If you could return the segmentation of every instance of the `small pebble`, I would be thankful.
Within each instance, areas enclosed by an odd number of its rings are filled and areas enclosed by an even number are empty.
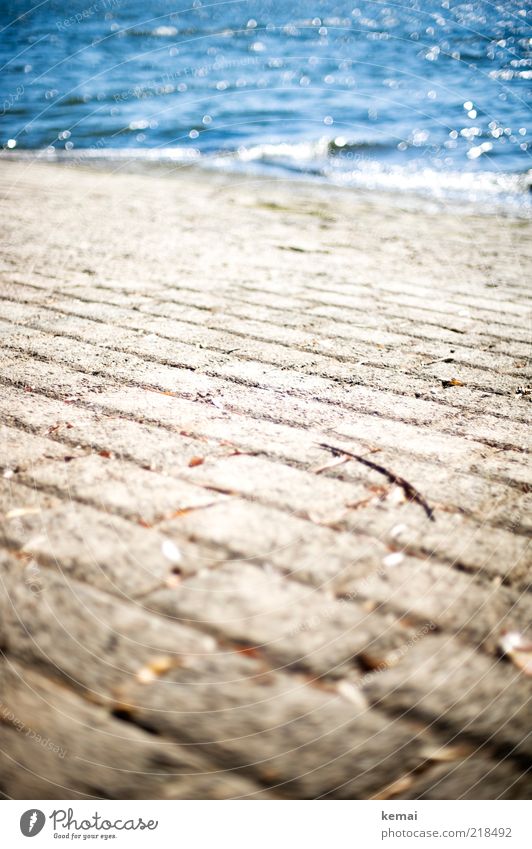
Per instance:
[[[394,552],[383,558],[383,565],[389,568],[397,567],[404,559],[404,555],[399,552]]]
[[[409,529],[406,524],[397,524],[390,530],[389,535],[393,540]]]
[[[181,551],[171,540],[167,539],[162,542],[161,548],[162,554],[171,562],[176,564],[181,562],[182,558]]]
[[[366,700],[358,687],[346,680],[343,680],[338,683],[337,688],[338,693],[344,698],[349,701],[357,707],[364,710],[367,706]]]

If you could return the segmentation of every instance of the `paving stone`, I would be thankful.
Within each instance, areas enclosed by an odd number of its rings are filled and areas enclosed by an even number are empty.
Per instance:
[[[450,752],[453,761],[449,764],[435,762],[419,776],[409,776],[406,783],[412,781],[409,787],[391,798],[397,799],[444,800],[454,799],[461,800],[496,800],[500,799],[527,800],[529,796],[530,773],[526,767],[519,772],[507,759],[488,758],[485,754],[478,753],[473,749],[471,754],[461,755]],[[443,751],[434,753],[436,757],[443,757],[447,754]]]
[[[318,676],[339,677],[353,675],[353,670],[369,662],[386,662],[386,658],[400,651],[412,636],[421,634],[422,628],[409,626],[400,615],[368,613],[361,604],[344,602],[302,585],[286,581],[282,573],[241,563],[201,573],[173,589],[161,590],[146,598],[146,605],[173,617],[186,624],[198,627],[242,645],[253,655],[264,654],[283,667],[305,669]],[[423,635],[431,632],[428,627]]]
[[[70,498],[87,502],[113,513],[117,513],[133,519],[141,520],[145,524],[152,524],[177,514],[219,503],[224,497],[217,492],[147,470],[113,457],[98,455],[87,456],[66,464],[45,464],[32,470],[28,480],[39,486],[47,487],[65,492]]]
[[[0,707],[1,789],[11,798],[53,799],[92,799],[105,793],[105,799],[125,799],[269,798],[267,791],[244,776],[214,767],[191,747],[182,747],[167,740],[159,740],[141,729],[113,717],[103,708],[87,701],[34,670],[11,662],[0,667],[2,702]]]
[[[362,578],[346,581],[344,586],[337,591],[343,598],[358,600],[373,600],[384,605],[385,609],[405,611],[406,616],[432,622],[439,628],[469,637],[474,644],[496,653],[503,631],[525,631],[532,619],[532,599],[529,593],[506,587],[496,580],[490,584],[473,574],[469,574],[432,562],[429,557],[406,561],[402,553],[398,552],[394,560],[394,554],[384,561],[382,567]]]
[[[484,656],[473,647],[465,647],[453,638],[439,636],[429,642],[421,641],[412,648],[407,667],[400,665],[369,678],[364,685],[364,692],[373,704],[386,708],[396,715],[414,715],[425,718],[430,717],[433,722],[447,728],[452,726],[478,743],[489,738],[501,750],[529,761],[532,746],[528,732],[531,689],[529,680],[514,666],[500,659],[494,659]]]
[[[3,562],[2,580],[3,595],[1,600],[5,647],[8,654],[24,664],[47,670],[49,675],[65,682],[97,702],[104,703],[113,697],[113,693],[127,681],[151,676],[151,663],[162,663],[166,669],[213,651],[217,647],[212,637],[161,617],[148,615],[137,600],[127,603],[77,581],[43,568],[38,570],[16,561]]]
[[[0,544],[18,552],[22,559],[33,558],[40,563],[53,566],[60,571],[107,591],[133,597],[148,591],[169,579],[176,564],[164,554],[165,536],[151,529],[146,529],[127,521],[119,516],[107,514],[74,501],[63,501],[40,490],[0,480],[0,499],[4,520],[0,527]]]

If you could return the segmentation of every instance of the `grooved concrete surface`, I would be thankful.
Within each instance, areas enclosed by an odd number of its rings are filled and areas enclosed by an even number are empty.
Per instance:
[[[3,588],[0,603],[0,791],[13,798],[526,798],[531,756],[527,631],[532,613],[530,547],[532,474],[527,458],[530,397],[529,340],[530,226],[527,222],[418,211],[304,185],[233,180],[190,172],[126,175],[31,164],[1,162],[3,245],[0,273],[0,557]],[[502,655],[512,632],[522,650]]]

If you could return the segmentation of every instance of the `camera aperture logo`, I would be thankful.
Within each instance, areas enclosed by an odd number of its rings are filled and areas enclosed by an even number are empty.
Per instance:
[[[45,824],[46,820],[45,814],[41,811],[37,809],[30,809],[23,813],[20,819],[20,829],[23,835],[27,837],[33,837],[40,833]]]

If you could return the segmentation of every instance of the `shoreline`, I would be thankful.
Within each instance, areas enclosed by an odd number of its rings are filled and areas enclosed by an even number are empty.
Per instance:
[[[462,263],[467,269],[468,281],[474,288],[480,284],[487,294],[495,295],[497,287],[520,276],[525,280],[530,259],[530,219],[505,215],[484,215],[467,208],[436,210],[421,206],[409,196],[395,195],[392,204],[385,195],[374,192],[364,193],[347,188],[308,181],[235,174],[190,166],[172,170],[170,175],[157,173],[157,168],[134,171],[51,163],[32,160],[29,164],[14,161],[4,163],[0,157],[0,167],[6,174],[6,192],[9,193],[9,175],[24,180],[36,180],[51,188],[56,182],[61,191],[74,192],[78,183],[81,191],[91,191],[93,181],[105,184],[107,177],[116,188],[118,204],[121,196],[127,200],[133,191],[161,199],[159,215],[171,207],[173,214],[178,202],[187,212],[187,199],[177,200],[175,190],[188,192],[196,214],[216,231],[207,211],[214,199],[221,204],[221,217],[229,208],[229,220],[234,209],[237,215],[231,223],[246,239],[251,227],[240,209],[252,210],[260,223],[265,215],[284,212],[289,232],[294,233],[302,226],[322,222],[316,232],[331,230],[338,236],[340,262],[344,262],[349,246],[378,274],[380,239],[395,241],[406,261],[403,265],[393,264],[393,275],[400,281],[427,275],[447,287],[449,270],[444,263],[451,255],[456,265],[456,251],[463,252]],[[351,246],[348,241],[359,229],[371,234],[372,245],[366,255],[355,241]],[[479,262],[479,256],[484,249],[491,260]],[[333,243],[324,253],[334,256]],[[439,237],[433,245],[434,226]],[[390,245],[394,264],[397,257]],[[316,231],[316,226],[310,226],[310,232]]]
[[[60,151],[51,156],[44,151],[0,151],[0,161],[24,162],[99,172],[179,178],[181,174],[191,173],[201,179],[203,174],[212,180],[220,179],[234,182],[289,183],[298,191],[298,186],[310,187],[330,193],[346,193],[355,201],[375,203],[400,208],[404,207],[422,214],[435,215],[446,214],[479,217],[503,217],[527,221],[532,220],[532,205],[529,201],[532,176],[531,171],[518,174],[501,172],[498,176],[504,179],[512,177],[521,179],[523,186],[528,185],[528,192],[522,191],[520,201],[517,194],[511,201],[496,193],[483,195],[482,200],[474,200],[451,193],[446,197],[442,194],[427,194],[413,187],[405,189],[349,185],[343,185],[322,175],[290,171],[283,173],[274,169],[269,175],[266,168],[256,170],[241,170],[237,167],[223,168],[208,161],[191,158],[187,161],[153,160],[148,156],[128,158],[128,149],[107,152],[100,157],[99,152],[81,148],[72,152]],[[468,180],[475,172],[464,172],[463,177]],[[486,172],[492,177],[498,172]],[[455,181],[459,175],[452,174]],[[480,178],[487,176],[481,172]]]

